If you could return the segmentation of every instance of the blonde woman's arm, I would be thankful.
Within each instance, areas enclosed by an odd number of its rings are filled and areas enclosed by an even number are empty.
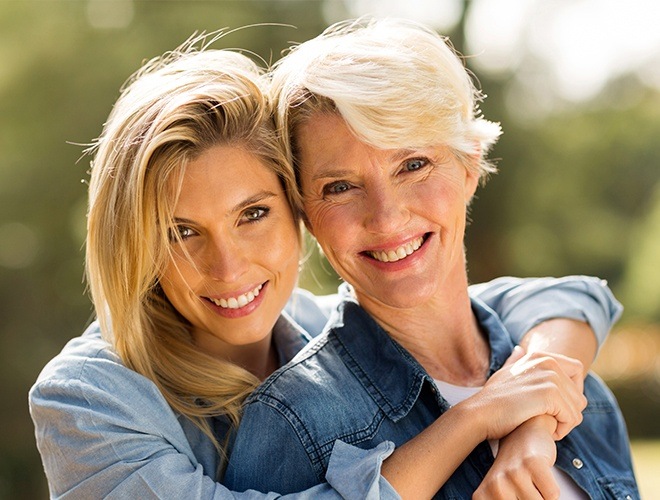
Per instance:
[[[212,443],[189,422],[181,422],[152,382],[124,366],[101,338],[98,329],[91,328],[86,334],[73,340],[45,368],[29,394],[30,411],[35,427],[35,434],[52,498],[183,498],[260,500],[282,497],[277,492],[231,491],[215,479],[218,457]],[[382,449],[361,458],[376,478],[373,492],[381,498],[397,498],[396,494],[379,475],[379,463],[392,450]],[[297,500],[342,498],[328,483],[285,497]]]

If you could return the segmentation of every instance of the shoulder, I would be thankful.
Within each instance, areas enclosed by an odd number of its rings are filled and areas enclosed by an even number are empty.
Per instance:
[[[153,411],[157,405],[164,411],[169,411],[169,406],[160,392],[152,381],[125,366],[111,345],[103,339],[97,323],[92,323],[82,335],[69,341],[58,355],[46,364],[29,393],[29,402],[34,418],[41,414],[38,410],[46,408],[50,411],[82,411],[101,412],[110,407],[126,411],[141,404],[143,409],[148,405]]]
[[[340,301],[339,295],[335,294],[319,296],[312,293],[304,289],[296,288],[286,305],[285,310],[291,317],[298,324],[312,337],[317,336],[324,328],[331,314],[337,307]]]
[[[346,437],[357,430],[370,427],[378,408],[369,392],[347,364],[339,344],[331,331],[323,333],[304,348],[296,358],[273,374],[247,398],[241,429],[247,423],[265,428],[271,425],[282,426],[289,431],[294,430],[297,435],[304,436],[303,442],[313,443],[317,446],[329,445],[328,453],[334,440],[342,436]]]
[[[309,343],[296,355],[294,359],[276,371],[261,384],[247,399],[247,404],[257,401],[265,401],[271,398],[276,398],[293,406],[307,402],[309,396],[315,394],[317,390],[332,390],[323,381],[322,373],[337,373],[344,377],[345,368],[342,362],[336,355],[336,347],[332,341],[330,333],[324,332]]]
[[[98,323],[94,321],[81,336],[71,339],[56,356],[47,363],[38,377],[36,385],[59,381],[86,380],[90,379],[90,371],[98,370],[111,371],[122,371],[127,369],[109,343],[102,338]]]

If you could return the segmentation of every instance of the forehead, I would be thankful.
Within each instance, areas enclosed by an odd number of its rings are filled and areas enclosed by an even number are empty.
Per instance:
[[[305,120],[302,124],[297,127],[295,138],[296,144],[296,150],[299,166],[304,172],[310,169],[329,168],[339,163],[360,151],[375,150],[375,149],[357,138],[340,115],[332,113],[314,113]]]
[[[175,211],[188,207],[200,211],[216,208],[223,206],[228,207],[239,203],[256,191],[267,190],[279,193],[281,189],[279,179],[272,166],[261,158],[241,147],[225,145],[217,145],[206,150],[185,165]]]
[[[313,115],[306,121],[298,127],[296,138],[296,150],[300,174],[304,177],[316,177],[337,176],[343,171],[363,168],[369,165],[383,167],[399,163],[404,159],[414,154],[421,153],[430,154],[432,148],[414,149],[410,148],[382,149],[374,146],[357,137],[339,114],[318,113]]]

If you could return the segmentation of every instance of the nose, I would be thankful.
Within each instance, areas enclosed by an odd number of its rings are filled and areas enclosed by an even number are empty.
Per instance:
[[[239,243],[228,237],[214,237],[210,238],[203,253],[203,259],[202,268],[207,276],[214,280],[230,283],[238,281],[242,275],[246,273],[249,267],[248,253]]]
[[[385,234],[389,234],[397,232],[408,223],[410,219],[410,215],[405,198],[402,194],[397,192],[396,186],[389,186],[380,185],[371,187],[368,191],[363,209],[364,217],[364,224],[367,231],[374,233]]]

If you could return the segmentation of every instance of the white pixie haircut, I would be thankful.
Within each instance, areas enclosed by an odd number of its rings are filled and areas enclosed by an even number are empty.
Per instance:
[[[339,113],[356,135],[363,141],[381,149],[420,148],[441,145],[449,147],[467,167],[476,170],[482,178],[496,169],[486,159],[486,155],[501,133],[500,125],[481,118],[477,103],[484,97],[476,87],[470,74],[448,40],[429,28],[413,21],[400,19],[361,19],[334,24],[315,38],[293,47],[287,55],[275,65],[272,74],[272,90],[276,105],[278,127],[291,143],[295,154],[295,129],[316,111]]]

